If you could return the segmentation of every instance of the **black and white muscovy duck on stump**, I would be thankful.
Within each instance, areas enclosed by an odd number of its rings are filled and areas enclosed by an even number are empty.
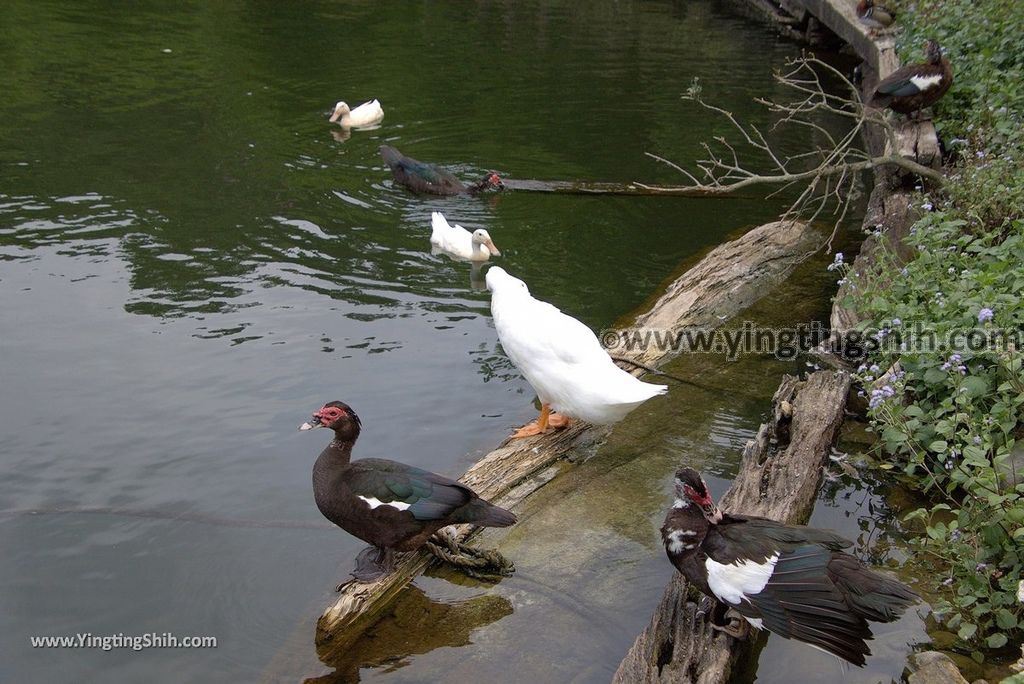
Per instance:
[[[799,640],[862,667],[870,652],[866,641],[873,638],[867,621],[892,622],[919,599],[906,585],[873,570],[842,550],[853,543],[827,530],[785,524],[760,517],[723,514],[718,508],[700,474],[691,468],[682,468],[675,475],[675,499],[661,530],[668,557],[689,582],[722,604],[712,614],[714,627],[740,638],[746,623],[722,627],[723,606],[732,609],[754,627],[771,631],[783,637]]]
[[[451,172],[437,165],[420,161],[406,156],[392,146],[383,145],[379,148],[381,156],[390,169],[396,182],[409,188],[415,192],[442,195],[475,194],[492,188],[501,190],[505,187],[497,173],[490,172],[476,185],[467,185],[454,176]]]
[[[334,438],[321,453],[313,468],[313,488],[316,505],[327,519],[372,546],[359,554],[353,576],[363,582],[374,581],[394,570],[394,552],[414,551],[420,547],[436,532],[447,525],[465,523],[488,527],[506,527],[518,521],[515,515],[480,498],[467,486],[438,474],[390,460],[371,458],[351,462],[351,452],[361,430],[361,421],[350,406],[333,400],[314,413],[310,421],[302,424],[300,430],[328,427],[334,431]]]
[[[921,110],[937,102],[949,89],[953,82],[953,71],[950,62],[942,54],[941,48],[935,40],[926,40],[926,62],[907,65],[897,70],[878,83],[868,103],[870,107],[881,108],[887,107],[896,112],[910,116],[916,113],[919,117]]]

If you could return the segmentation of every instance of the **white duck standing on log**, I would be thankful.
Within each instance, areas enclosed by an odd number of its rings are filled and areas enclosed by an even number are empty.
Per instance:
[[[432,232],[430,240],[434,253],[444,253],[457,258],[475,262],[483,262],[488,260],[491,255],[500,256],[500,252],[495,245],[488,232],[481,228],[472,233],[459,225],[451,225],[440,212],[432,212]]]
[[[497,334],[506,354],[536,391],[542,407],[539,418],[513,434],[514,439],[545,433],[549,428],[567,427],[570,417],[597,424],[614,423],[645,401],[667,391],[668,387],[643,382],[615,365],[592,331],[580,321],[563,313],[553,305],[533,298],[524,282],[510,275],[500,267],[491,267],[486,274],[486,285],[492,294],[491,309]]]
[[[384,117],[384,112],[379,101],[375,99],[351,109],[348,104],[343,101],[337,103],[329,120],[332,124],[336,122],[344,128],[370,126],[380,123]]]

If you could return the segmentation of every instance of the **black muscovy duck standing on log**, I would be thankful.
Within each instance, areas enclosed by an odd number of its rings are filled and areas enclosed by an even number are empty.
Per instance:
[[[334,431],[334,438],[321,453],[313,468],[313,488],[316,505],[325,517],[346,531],[373,546],[359,555],[353,576],[360,581],[375,581],[393,570],[394,552],[414,551],[423,545],[431,535],[447,525],[462,523],[488,527],[506,527],[518,521],[515,515],[480,498],[467,486],[438,474],[390,460],[373,458],[351,461],[351,453],[361,431],[361,421],[350,406],[333,400],[314,413],[310,421],[302,424],[300,430],[327,427]]]
[[[933,40],[926,40],[926,62],[908,65],[899,69],[878,83],[874,92],[868,103],[872,107],[881,108],[885,107],[909,116],[937,102],[949,89],[953,82],[953,71],[949,60],[944,57],[938,43]]]
[[[723,514],[718,508],[699,472],[685,467],[675,474],[675,499],[661,530],[668,557],[691,584],[741,615],[751,626],[804,642],[862,667],[870,650],[865,642],[872,637],[867,621],[890,622],[898,618],[906,608],[916,602],[919,597],[905,585],[865,566],[857,558],[841,551],[853,543],[829,531],[786,524],[758,517]],[[715,625],[733,636],[740,636],[742,630]]]
[[[404,155],[394,147],[383,145],[379,148],[381,156],[390,169],[396,182],[409,188],[416,192],[440,195],[475,194],[491,188],[500,189],[505,188],[498,174],[490,172],[476,185],[466,185],[447,170],[434,164],[423,162]]]

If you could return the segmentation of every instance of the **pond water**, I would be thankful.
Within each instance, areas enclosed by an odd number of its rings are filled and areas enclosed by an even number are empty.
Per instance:
[[[411,682],[483,673],[495,681],[606,681],[656,603],[670,571],[655,537],[673,464],[692,452],[714,473],[727,477],[787,364],[771,360],[698,360],[722,389],[700,396],[678,391],[637,411],[586,464],[529,504],[524,523],[499,539],[521,571],[492,589],[449,576],[423,578],[403,600],[410,623],[384,624],[362,662],[328,666],[317,661],[312,626],[362,544],[324,522],[313,505],[309,477],[324,434],[300,434],[295,427],[326,400],[343,399],[357,410],[365,425],[356,455],[388,457],[456,476],[533,413],[531,389],[499,352],[487,305],[467,265],[429,254],[429,216],[436,209],[467,228],[486,227],[503,253],[498,263],[530,284],[532,292],[600,329],[641,305],[689,257],[777,214],[783,200],[586,197],[515,192],[476,198],[423,198],[394,186],[376,152],[385,141],[418,158],[444,163],[469,180],[490,169],[510,178],[670,183],[679,177],[644,151],[683,161],[700,155],[700,141],[727,132],[724,123],[679,97],[698,76],[708,99],[751,121],[769,121],[751,98],[772,93],[771,71],[800,50],[716,2],[572,2],[464,3],[139,3],[124,11],[99,2],[9,2],[0,8],[0,316],[0,681],[293,681],[338,670],[327,679],[378,679]],[[219,647],[206,650],[32,650],[30,635],[215,635]],[[359,102],[377,97],[387,111],[382,127],[346,134],[326,121],[335,101]],[[601,519],[578,507],[582,528],[562,522],[589,491],[605,503]],[[832,281],[808,269],[822,316]],[[761,662],[817,662],[802,649]],[[829,662],[825,679],[861,681]],[[780,149],[797,151],[806,140],[779,137]],[[797,308],[779,304],[772,316],[794,316]],[[898,674],[895,658],[881,669]]]

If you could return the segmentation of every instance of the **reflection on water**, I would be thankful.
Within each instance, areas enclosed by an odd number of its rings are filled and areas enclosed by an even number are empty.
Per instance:
[[[401,594],[382,621],[362,634],[356,642],[341,648],[320,647],[318,654],[323,662],[335,669],[334,673],[304,680],[309,684],[347,684],[360,681],[359,671],[365,668],[378,669],[385,673],[393,672],[409,664],[412,656],[424,654],[442,647],[460,647],[472,643],[471,632],[513,613],[512,603],[504,597],[486,593],[463,600],[445,602],[431,600],[421,588],[413,586]]]

